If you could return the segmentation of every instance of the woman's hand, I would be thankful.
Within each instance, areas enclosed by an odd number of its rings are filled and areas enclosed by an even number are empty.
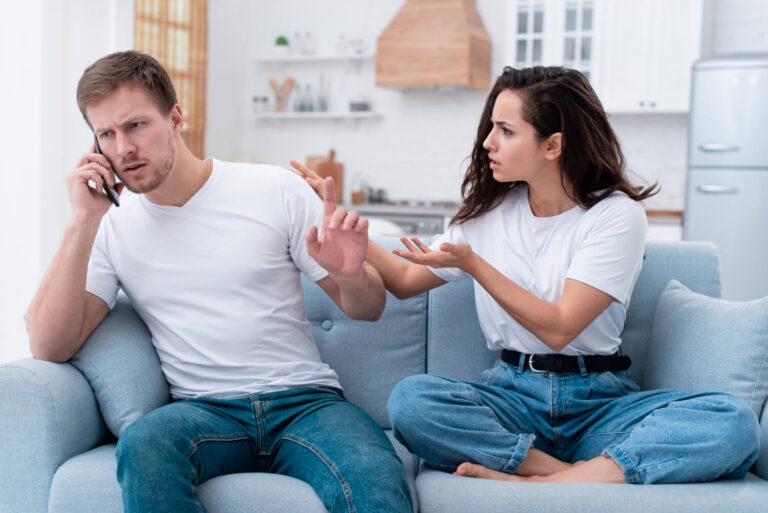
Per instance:
[[[299,173],[318,195],[322,199],[324,199],[324,193],[325,189],[324,184],[325,180],[309,168],[294,160],[290,160],[289,163]]]
[[[440,245],[439,251],[433,251],[415,236],[410,241],[404,237],[400,239],[409,251],[405,251],[398,249],[394,249],[393,253],[406,259],[411,262],[436,268],[458,268],[471,274],[470,269],[475,259],[476,255],[468,243],[461,243],[453,244],[445,242]]]

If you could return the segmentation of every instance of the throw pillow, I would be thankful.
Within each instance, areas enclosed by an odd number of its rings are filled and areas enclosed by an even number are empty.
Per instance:
[[[717,391],[731,393],[745,400],[755,411],[758,416],[768,393],[768,297],[754,301],[738,302],[714,298],[693,292],[676,280],[671,280],[659,299],[652,329],[652,342],[648,355],[644,380],[645,389],[675,389],[696,392]]]
[[[169,388],[161,369],[159,359],[153,347],[148,329],[130,305],[126,297],[120,294],[116,305],[86,341],[83,346],[70,361],[89,381],[106,424],[114,436],[119,437],[130,424],[150,411],[167,403],[170,399]]]

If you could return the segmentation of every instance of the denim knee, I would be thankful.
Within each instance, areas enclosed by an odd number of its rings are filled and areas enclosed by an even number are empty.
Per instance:
[[[410,376],[399,382],[393,389],[390,395],[387,406],[387,414],[394,429],[408,428],[423,419],[424,406],[428,399],[426,393],[441,378],[431,375],[423,374]]]
[[[707,398],[722,415],[720,436],[723,443],[723,450],[730,452],[731,466],[723,473],[723,477],[742,478],[758,458],[759,452],[760,427],[754,411],[746,402],[735,396],[728,394],[717,394]]]
[[[135,470],[145,475],[164,468],[161,462],[169,452],[166,437],[161,436],[149,426],[144,423],[137,421],[128,427],[118,439],[116,450],[117,470],[119,476],[128,469]]]

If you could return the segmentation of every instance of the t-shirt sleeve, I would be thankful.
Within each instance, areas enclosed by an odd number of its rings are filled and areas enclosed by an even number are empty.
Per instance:
[[[91,253],[87,272],[86,287],[86,291],[99,297],[109,306],[110,310],[114,307],[120,286],[119,279],[109,258],[107,249],[108,227],[109,220],[105,217],[100,225]]]
[[[597,216],[584,241],[574,254],[567,273],[567,277],[587,284],[608,294],[623,305],[628,301],[642,265],[646,241],[647,221],[644,210],[638,202],[627,198],[613,201]]]
[[[444,242],[448,242],[454,244],[460,242],[467,242],[462,225],[457,223],[449,226],[445,233],[437,237],[430,245],[430,249],[434,251],[439,251],[440,245]],[[460,281],[467,278],[471,278],[471,276],[460,269],[456,268],[438,268],[428,267],[428,269],[440,279],[451,282],[456,281]]]
[[[298,176],[287,170],[283,170],[280,176],[280,182],[286,216],[289,222],[289,249],[292,260],[301,271],[312,281],[317,281],[327,276],[328,272],[315,261],[307,252],[305,236],[311,226],[316,225],[320,229],[322,225],[323,205],[322,201],[307,183]]]

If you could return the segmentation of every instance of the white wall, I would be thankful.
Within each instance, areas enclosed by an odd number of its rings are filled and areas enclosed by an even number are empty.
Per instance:
[[[0,362],[29,355],[23,315],[60,242],[69,214],[64,178],[81,153],[87,150],[92,137],[75,104],[76,84],[84,68],[99,57],[111,52],[132,47],[133,0],[47,2],[43,0],[30,0],[25,2],[0,4],[0,50],[5,73],[0,85],[0,102],[5,120],[0,133],[4,158],[3,185],[0,195],[0,223],[3,249],[0,253]]]

